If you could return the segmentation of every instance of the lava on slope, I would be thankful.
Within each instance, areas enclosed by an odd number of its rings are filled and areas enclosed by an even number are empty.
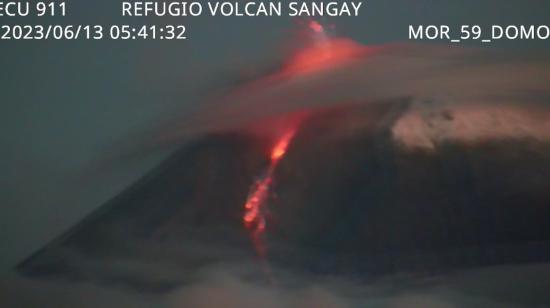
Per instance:
[[[274,175],[277,166],[286,153],[288,148],[296,133],[298,127],[294,126],[289,128],[278,138],[271,151],[270,156],[270,162],[264,174],[254,184],[251,192],[244,206],[245,211],[243,217],[244,226],[251,231],[251,237],[257,253],[260,258],[265,258],[265,246],[262,240],[262,236],[266,227],[267,204]]]
[[[266,256],[266,248],[262,236],[266,229],[268,209],[267,204],[270,195],[276,169],[279,163],[284,156],[297,131],[301,118],[297,121],[293,121],[280,132],[276,134],[275,141],[269,154],[269,165],[262,175],[256,180],[244,205],[243,223],[251,233],[251,238],[258,256],[264,260]],[[277,75],[289,77],[309,74],[343,64],[352,59],[365,53],[366,48],[348,39],[333,39],[328,36],[323,26],[315,20],[309,22],[308,27],[314,39],[311,44],[292,55]]]

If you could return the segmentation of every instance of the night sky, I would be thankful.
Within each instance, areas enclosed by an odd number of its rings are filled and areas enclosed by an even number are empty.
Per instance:
[[[201,17],[182,19],[189,27],[190,40],[169,42],[149,41],[138,42],[110,41],[0,41],[1,135],[0,169],[2,178],[0,198],[0,271],[6,271],[115,195],[160,161],[174,148],[169,146],[153,150],[128,147],[131,142],[176,114],[184,114],[197,106],[208,92],[268,67],[282,57],[299,22],[285,17],[261,18],[221,18]],[[549,1],[427,1],[388,1],[365,1],[360,17],[325,19],[321,21],[336,25],[336,32],[365,44],[376,44],[407,41],[408,24],[447,24],[451,26],[463,24],[547,24],[550,7]],[[116,2],[103,0],[91,2],[71,2],[65,23],[121,23],[138,24],[149,23],[146,18],[122,18]],[[519,41],[513,42],[496,42],[490,46],[497,48],[549,48],[549,40],[542,42]],[[1,23],[21,23],[17,19],[0,18]]]

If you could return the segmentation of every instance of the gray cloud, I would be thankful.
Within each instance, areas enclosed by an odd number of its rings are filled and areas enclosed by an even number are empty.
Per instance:
[[[193,112],[186,112],[166,121],[150,135],[142,134],[137,137],[139,143],[154,147],[175,144],[202,134],[241,128],[291,113],[307,110],[342,106],[348,104],[367,104],[388,103],[404,97],[412,98],[416,101],[430,101],[429,105],[415,104],[412,111],[425,113],[427,109],[482,109],[484,105],[494,109],[505,108],[504,113],[516,110],[519,118],[528,113],[536,113],[549,107],[550,89],[548,85],[550,78],[550,58],[538,52],[518,52],[447,47],[443,46],[395,44],[371,47],[359,46],[361,56],[355,55],[346,61],[311,72],[285,73],[285,68],[254,81],[236,86],[224,93],[211,96]],[[547,127],[540,120],[529,124],[525,132],[539,137]],[[490,111],[488,117],[494,117],[494,112]]]
[[[535,264],[519,266],[511,265],[480,269],[467,270],[433,276],[412,275],[404,273],[365,283],[333,277],[320,277],[292,272],[278,271],[276,280],[271,283],[251,278],[247,264],[238,263],[212,266],[201,270],[194,283],[186,284],[166,292],[156,293],[138,292],[133,289],[119,285],[61,280],[28,279],[17,276],[4,277],[0,285],[0,307],[164,307],[171,308],[190,307],[207,308],[216,307],[237,308],[267,307],[271,308],[288,307],[296,308],[315,307],[337,308],[346,307],[383,307],[394,308],[409,307],[436,308],[459,307],[543,307],[550,299],[546,291],[549,286],[547,279],[550,269],[550,264]]]

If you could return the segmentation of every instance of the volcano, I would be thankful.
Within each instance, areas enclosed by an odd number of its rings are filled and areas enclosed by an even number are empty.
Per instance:
[[[263,239],[266,249],[264,261],[276,267],[317,274],[340,275],[363,280],[400,272],[433,273],[492,265],[550,261],[550,176],[550,144],[546,139],[502,134],[483,134],[484,117],[461,116],[461,108],[441,109],[412,122],[419,103],[416,99],[405,97],[370,104],[345,104],[335,107],[311,110],[301,122],[272,175],[273,179],[266,201],[266,224]],[[243,129],[207,134],[188,142],[154,170],[57,239],[20,264],[17,270],[25,276],[97,282],[130,286],[141,290],[160,291],[191,282],[196,271],[214,264],[245,262],[258,265],[257,276],[263,276],[254,246],[242,221],[243,208],[252,186],[269,166],[272,140]],[[448,130],[453,124],[479,133],[478,137],[453,135]],[[491,110],[478,111],[495,117]],[[499,128],[492,125],[492,131],[499,132]]]
[[[201,102],[192,110],[159,130],[156,140],[144,140],[146,146],[178,143],[182,146],[150,173],[16,267],[19,273],[35,281],[78,282],[95,286],[116,286],[142,296],[169,296],[183,289],[186,307],[266,307],[265,294],[274,294],[274,304],[280,297],[303,299],[296,291],[321,282],[341,298],[360,307],[401,287],[407,292],[427,286],[453,285],[457,290],[474,285],[473,296],[484,294],[499,301],[493,307],[502,307],[502,301],[539,305],[548,303],[548,262],[550,258],[550,111],[550,62],[546,54],[529,54],[411,45],[365,46],[348,39],[329,37],[321,24],[309,22],[312,42],[280,62],[280,66]],[[226,273],[237,280],[237,291],[222,278],[222,293],[213,297],[207,273]],[[318,304],[295,305],[283,300],[277,307],[322,307]],[[485,270],[491,270],[493,290],[477,285],[490,280]],[[458,307],[471,307],[473,302],[462,302]],[[238,297],[233,303],[225,303],[229,296]],[[453,274],[464,273],[464,280],[458,279]],[[516,286],[501,285],[513,280]],[[346,282],[333,284],[331,278]],[[197,284],[208,289],[197,291]],[[215,289],[220,279],[213,279]]]

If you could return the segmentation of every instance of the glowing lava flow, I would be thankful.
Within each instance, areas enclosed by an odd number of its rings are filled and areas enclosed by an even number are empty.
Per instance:
[[[265,173],[255,184],[244,206],[245,210],[243,218],[244,225],[251,231],[251,237],[257,253],[260,258],[264,259],[266,251],[261,237],[265,230],[266,226],[266,214],[267,212],[266,203],[269,196],[271,185],[273,182],[273,174],[278,164],[287,152],[288,147],[296,132],[295,128],[289,130],[279,138],[273,147],[270,154],[270,163]]]
[[[304,76],[348,62],[359,56],[364,55],[367,50],[362,46],[348,39],[336,39],[330,38],[321,24],[315,21],[310,21],[308,27],[313,40],[311,45],[295,53],[283,66],[277,76],[288,77]],[[265,261],[266,251],[262,236],[265,232],[267,223],[266,219],[268,212],[267,204],[273,183],[275,170],[287,151],[288,147],[295,135],[298,125],[303,119],[304,113],[292,121],[287,122],[288,127],[283,134],[279,136],[271,149],[269,157],[270,162],[268,167],[263,174],[255,181],[244,206],[243,224],[250,231],[252,240],[259,257]]]

